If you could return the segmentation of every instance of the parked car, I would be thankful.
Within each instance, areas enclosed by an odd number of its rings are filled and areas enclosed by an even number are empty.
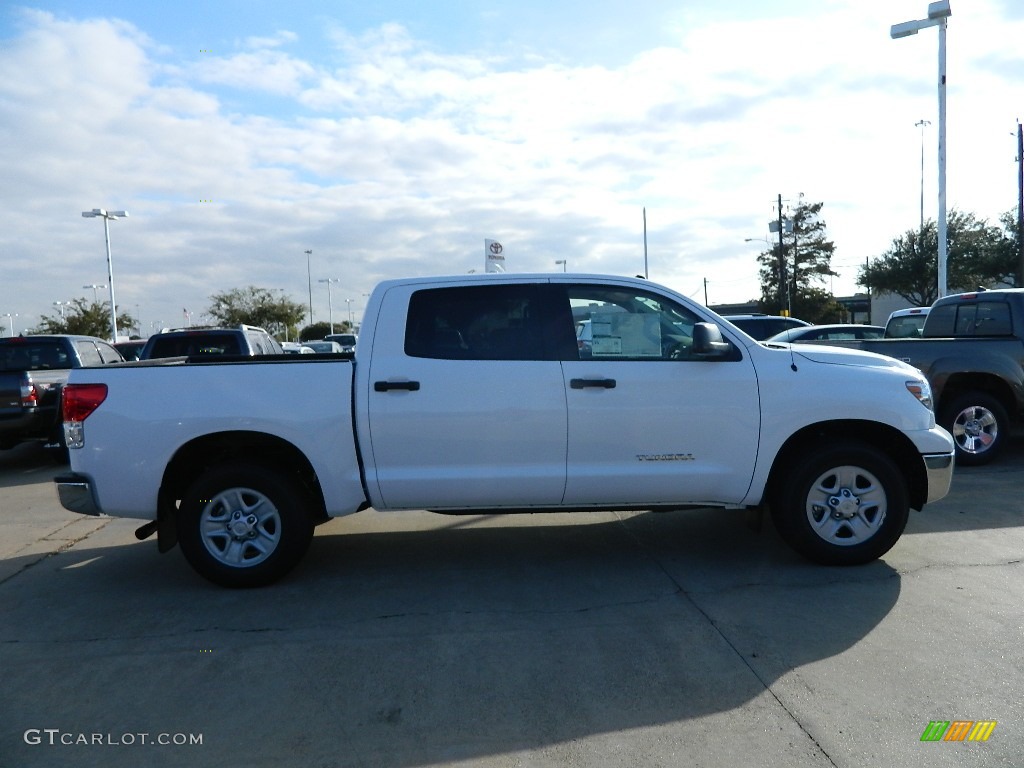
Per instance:
[[[135,339],[133,340],[117,342],[112,345],[119,351],[126,361],[130,361],[139,360],[142,351],[146,344],[146,340],[142,339]]]
[[[324,340],[319,341],[310,341],[304,342],[305,346],[312,349],[315,353],[326,353],[341,354],[345,352],[344,348],[336,341]]]
[[[767,342],[796,342],[858,339],[874,339],[883,337],[886,328],[880,326],[856,324],[829,324],[794,327],[766,339]]]
[[[195,328],[164,330],[150,337],[140,356],[142,360],[171,357],[248,356],[282,354],[284,349],[264,328],[246,325],[240,325],[233,328]]]
[[[341,345],[343,352],[354,352],[358,339],[357,334],[347,333],[340,334],[328,334],[324,340],[330,341],[334,341]]]
[[[26,441],[42,441],[52,448],[63,447],[60,408],[60,393],[69,376],[70,369],[124,362],[120,352],[104,340],[88,336],[68,335],[32,335],[0,338],[0,449],[7,449]]]
[[[931,307],[915,307],[893,311],[889,317],[884,332],[884,338],[910,338],[921,337],[926,320]]]
[[[809,326],[810,323],[795,318],[762,314],[746,314],[744,315],[723,315],[724,318],[756,340],[764,340],[785,330],[792,328]]]
[[[291,342],[281,342],[282,351],[287,354],[313,354],[316,352],[305,343]]]

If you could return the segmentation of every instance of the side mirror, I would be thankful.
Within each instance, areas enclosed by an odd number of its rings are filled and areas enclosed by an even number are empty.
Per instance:
[[[732,347],[730,343],[725,341],[717,324],[705,322],[695,324],[693,331],[693,341],[691,352],[693,356],[705,359],[721,358],[730,354]]]

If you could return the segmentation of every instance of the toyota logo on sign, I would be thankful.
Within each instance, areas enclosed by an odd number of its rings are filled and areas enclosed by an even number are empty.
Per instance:
[[[492,255],[497,255],[501,254],[503,250],[503,246],[498,242],[494,241],[489,244],[489,249]]]

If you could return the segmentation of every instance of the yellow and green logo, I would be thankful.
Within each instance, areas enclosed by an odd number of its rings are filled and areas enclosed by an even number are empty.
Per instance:
[[[940,741],[957,742],[968,741],[979,742],[988,740],[997,725],[997,721],[991,720],[983,720],[981,721],[930,721],[921,736],[921,741],[935,742]]]

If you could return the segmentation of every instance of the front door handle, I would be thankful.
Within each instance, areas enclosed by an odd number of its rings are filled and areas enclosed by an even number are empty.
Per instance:
[[[590,379],[574,378],[570,380],[570,386],[572,389],[595,388],[611,389],[616,387],[616,379]]]
[[[374,383],[374,390],[378,392],[386,392],[395,390],[416,391],[420,390],[420,382],[416,381],[378,381]]]

